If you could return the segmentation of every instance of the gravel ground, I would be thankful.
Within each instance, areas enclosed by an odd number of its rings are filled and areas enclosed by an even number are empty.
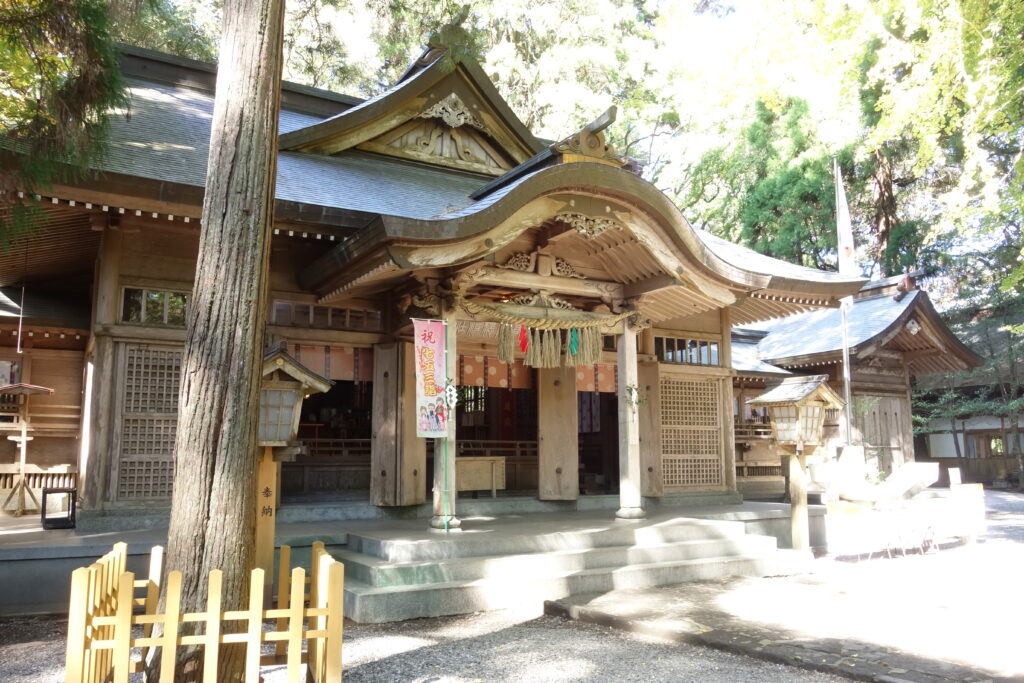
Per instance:
[[[528,681],[533,682],[578,681],[699,681],[703,682],[762,681],[819,681],[825,683],[848,680],[701,647],[671,644],[602,627],[554,618],[502,611],[377,625],[347,624],[344,642],[345,681],[354,682]],[[0,621],[0,680],[4,683],[59,683],[63,677],[65,621],[53,618],[25,618]],[[267,683],[283,682],[286,676],[282,666],[264,670]]]
[[[599,626],[530,614],[502,611],[377,625],[347,624],[344,643],[346,681],[609,681],[840,681],[844,679],[697,646],[671,644]],[[58,683],[63,680],[65,620],[57,618],[0,619],[0,683]],[[981,545],[938,555],[942,562],[955,562],[960,554],[1012,575],[1024,559],[1024,494],[987,491],[988,529]],[[886,565],[918,564],[923,576],[936,557],[909,557],[899,562],[864,562],[864,574],[880,574],[875,579],[883,586]],[[285,680],[282,669],[268,669],[267,683]],[[1008,575],[993,582],[996,590],[1006,590]],[[1001,604],[991,599],[982,601],[986,605]]]

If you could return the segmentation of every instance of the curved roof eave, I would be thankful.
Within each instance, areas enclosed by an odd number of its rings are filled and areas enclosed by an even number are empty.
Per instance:
[[[915,314],[921,315],[931,323],[934,332],[940,335],[942,342],[948,345],[966,365],[976,367],[982,364],[983,360],[960,340],[948,327],[939,315],[926,293],[920,289],[908,294],[914,298],[891,322],[877,333],[850,347],[851,354],[855,354],[881,339],[891,337],[893,333],[907,324]],[[842,348],[833,348],[815,353],[767,359],[770,363],[782,366],[790,366],[816,363],[839,356],[842,352]]]
[[[580,190],[599,193],[619,199],[629,206],[637,206],[660,219],[663,224],[672,227],[670,234],[677,246],[692,255],[707,273],[742,289],[752,290],[767,289],[814,294],[826,298],[839,298],[855,293],[867,280],[863,278],[851,279],[782,262],[758,254],[760,263],[774,262],[782,272],[761,272],[734,263],[735,254],[722,255],[693,229],[670,200],[654,186],[630,172],[604,164],[583,162],[570,162],[544,168],[522,177],[513,183],[462,209],[432,219],[418,219],[389,216],[382,217],[388,241],[439,245],[456,244],[479,235],[495,227],[529,202],[550,194]],[[809,277],[803,279],[792,276],[797,271]],[[736,246],[737,253],[749,251]]]
[[[334,116],[306,127],[280,134],[278,138],[280,151],[301,149],[318,139],[360,126],[399,106],[410,97],[410,91],[421,92],[438,82],[451,72],[443,58],[445,51],[438,50],[437,55],[430,63],[413,73],[408,72],[388,89]],[[471,61],[464,61],[457,64],[471,83],[498,112],[506,126],[520,139],[521,143],[534,153],[540,152],[545,146],[529,130],[505,102],[479,65]],[[430,49],[423,56],[429,55]]]

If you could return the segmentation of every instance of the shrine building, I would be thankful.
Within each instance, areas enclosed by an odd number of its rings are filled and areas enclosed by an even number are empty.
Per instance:
[[[605,501],[610,515],[637,519],[656,500],[738,502],[732,329],[802,312],[834,308],[866,282],[775,260],[693,229],[670,200],[609,145],[604,134],[614,111],[554,142],[538,139],[516,117],[479,65],[465,61],[452,68],[443,48],[430,48],[389,89],[366,101],[290,83],[283,84],[266,342],[335,384],[304,402],[298,435],[306,451],[281,471],[282,511],[290,505],[347,505],[386,511],[418,505],[423,517],[457,523],[457,498],[521,497],[581,510],[589,499]],[[109,152],[86,180],[53,186],[40,200],[45,218],[25,240],[0,255],[0,384],[32,384],[54,390],[31,398],[27,459],[32,486],[48,486],[49,477],[76,475],[83,517],[166,517],[174,480],[173,454],[185,316],[194,277],[214,94],[214,70],[206,64],[127,47],[120,58],[132,101],[130,117],[112,117]],[[458,390],[454,439],[447,439],[449,500],[441,495],[442,442],[418,438],[412,401],[414,318],[443,319],[450,330],[447,378]],[[17,443],[0,441],[1,485],[17,461]]]

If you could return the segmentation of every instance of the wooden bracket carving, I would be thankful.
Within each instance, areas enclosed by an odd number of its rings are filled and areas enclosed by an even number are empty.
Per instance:
[[[593,239],[609,230],[621,230],[623,226],[619,222],[609,218],[601,217],[593,217],[578,213],[565,213],[556,215],[556,219],[574,228],[579,234],[588,239]]]

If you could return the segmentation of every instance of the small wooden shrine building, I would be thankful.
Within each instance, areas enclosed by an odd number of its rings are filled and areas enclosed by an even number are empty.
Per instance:
[[[855,295],[848,322],[851,361],[852,433],[854,444],[863,445],[870,465],[886,474],[915,459],[911,412],[911,380],[915,376],[964,370],[979,365],[982,361],[952,333],[936,311],[926,292],[918,288],[912,276],[900,276],[869,282]],[[829,387],[839,396],[843,395],[842,343],[839,310],[813,311],[733,329],[734,402],[738,487],[749,495],[780,493],[783,479],[779,450],[771,443],[771,431],[765,411],[747,402],[765,391],[766,386],[792,375],[826,375]],[[845,442],[845,418],[842,409],[830,409],[825,412],[825,450],[834,452],[836,445]]]
[[[552,144],[537,138],[517,119],[478,64],[451,64],[443,48],[430,48],[385,93],[365,101],[287,83],[283,85],[267,343],[282,343],[303,366],[336,382],[330,390],[305,401],[299,435],[309,452],[281,472],[284,501],[343,496],[380,506],[409,506],[439,500],[433,443],[415,437],[411,318],[444,318],[457,340],[446,373],[460,393],[450,479],[452,488],[571,502],[587,494],[619,494],[621,517],[641,516],[644,498],[691,492],[736,493],[731,329],[813,309],[832,308],[864,282],[776,261],[693,229],[670,201],[605,142],[610,114]],[[166,508],[171,490],[181,348],[197,250],[214,80],[211,66],[136,49],[124,49],[121,62],[131,95],[131,117],[113,120],[110,152],[91,179],[57,187],[41,199],[47,219],[21,247],[0,255],[0,284],[68,308],[51,318],[25,307],[20,338],[15,317],[0,318],[0,357],[18,381],[54,385],[53,403],[75,405],[81,425],[29,450],[28,459],[76,466],[86,514]],[[503,337],[526,330],[527,350]],[[0,445],[0,461],[13,461],[10,446]],[[51,378],[55,373],[76,378],[64,386]],[[31,342],[16,353],[16,339]]]

